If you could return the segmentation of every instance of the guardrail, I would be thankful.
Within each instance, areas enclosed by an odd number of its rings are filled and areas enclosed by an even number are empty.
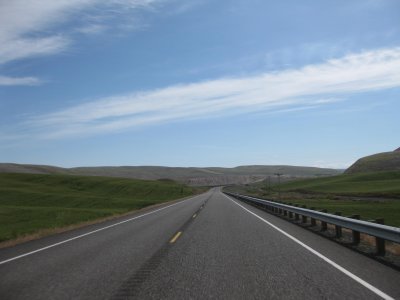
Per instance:
[[[327,230],[327,224],[335,225],[336,238],[340,238],[342,235],[342,228],[346,228],[352,230],[352,242],[357,245],[360,241],[360,233],[362,233],[376,237],[376,255],[385,255],[385,240],[391,241],[396,243],[400,243],[400,228],[379,224],[384,222],[381,218],[374,223],[368,221],[357,220],[358,215],[354,215],[351,217],[345,217],[337,215],[329,214],[325,212],[285,204],[274,201],[261,199],[244,195],[227,192],[223,192],[228,195],[276,214],[286,216],[292,219],[300,221],[302,223],[307,223],[307,218],[310,218],[311,226],[316,226],[316,220],[320,221],[321,231]]]

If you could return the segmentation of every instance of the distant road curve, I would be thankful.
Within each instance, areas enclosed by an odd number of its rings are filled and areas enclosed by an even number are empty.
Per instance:
[[[207,299],[211,298],[238,299],[400,299],[400,273],[377,262],[283,220],[222,194],[219,189],[215,188],[204,194],[182,201],[132,215],[0,250],[0,299]]]

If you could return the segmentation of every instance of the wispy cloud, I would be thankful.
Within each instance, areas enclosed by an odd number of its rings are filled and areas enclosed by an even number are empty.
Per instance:
[[[43,82],[39,79],[34,77],[19,77],[21,78],[15,77],[11,77],[1,76],[0,74],[0,86],[7,86],[26,85],[38,85],[42,83]]]
[[[194,0],[188,1],[172,0],[174,1],[170,1],[172,5],[171,9],[169,12],[169,14],[175,15],[185,13],[195,8],[204,4],[208,0]]]
[[[51,54],[64,49],[69,43],[68,38],[62,37],[58,34],[45,32],[56,25],[66,21],[73,13],[82,9],[94,2],[89,0],[83,1],[72,0],[70,1],[50,1],[52,0],[37,1],[33,0],[29,1],[16,0],[14,1],[4,1],[0,2],[0,44],[2,45],[0,55],[0,63],[3,64],[18,59],[41,55]]]
[[[100,34],[107,30],[107,26],[106,26],[102,24],[90,24],[79,28],[76,30],[77,32],[88,35],[95,35]]]
[[[83,24],[78,31],[87,34],[98,34],[106,30],[107,25],[100,22],[110,22],[110,15],[118,15],[119,19],[124,14],[129,14],[133,11],[150,7],[155,3],[162,0],[113,0],[104,2],[99,0],[15,0],[11,1],[0,1],[0,65],[17,60],[46,55],[56,54],[65,51],[74,41],[73,33],[77,31],[67,23],[72,21]],[[133,19],[131,15],[129,19]]]
[[[70,41],[66,38],[61,36],[50,36],[52,37],[36,38],[22,38],[11,41],[13,42],[8,42],[4,43],[0,49],[0,64],[9,62],[15,60],[35,56],[47,55],[61,52],[68,46]]]
[[[0,63],[5,63],[17,59],[40,55],[46,55],[61,51],[67,47],[71,41],[69,26],[59,26],[69,21],[78,19],[81,21],[83,13],[83,18],[87,23],[82,26],[82,30],[88,32],[98,32],[106,25],[99,23],[100,20],[109,21],[109,15],[116,14],[120,16],[124,12],[130,12],[136,9],[143,9],[161,0],[114,0],[105,2],[98,0],[60,0],[56,1],[50,0],[15,0],[13,1],[0,1],[0,43],[2,46],[0,49]],[[101,18],[96,18],[96,23],[90,23],[92,19],[101,15]],[[104,17],[105,11],[108,15],[108,19]]]
[[[57,138],[109,133],[151,124],[192,119],[265,111],[291,111],[305,107],[326,105],[333,101],[344,101],[349,94],[374,90],[381,90],[400,86],[400,48],[390,48],[349,55],[320,64],[306,66],[302,68],[262,74],[243,78],[224,78],[202,82],[177,85],[154,90],[107,97],[48,114],[37,116],[20,125],[26,129],[32,135],[44,138]]]

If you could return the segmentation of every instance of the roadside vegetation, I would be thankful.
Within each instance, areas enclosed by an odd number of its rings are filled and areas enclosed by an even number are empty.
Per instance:
[[[159,180],[155,181],[100,177],[61,175],[12,174],[0,174],[0,242],[13,239],[43,231],[47,231],[58,228],[91,221],[129,212],[148,206],[192,195],[200,191],[170,180]]]
[[[264,181],[256,184],[242,186],[230,187],[227,189],[235,192],[242,193],[268,199],[279,200],[288,203],[304,205],[318,209],[327,209],[329,213],[340,212],[345,216],[359,214],[363,220],[371,220],[379,218],[385,218],[385,224],[400,227],[400,172],[396,171],[390,172],[382,172],[351,174],[347,174],[311,179],[300,179],[288,181],[279,184],[275,181],[273,184],[269,185]]]

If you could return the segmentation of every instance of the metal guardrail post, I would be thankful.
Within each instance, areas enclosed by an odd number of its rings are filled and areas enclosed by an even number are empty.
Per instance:
[[[321,231],[326,231],[327,229],[327,223],[323,221],[321,221]],[[326,209],[322,209],[321,212],[326,213],[327,213],[327,210]]]
[[[375,237],[376,247],[376,255],[383,256],[384,256],[386,251],[385,250],[385,240],[381,238]],[[382,218],[380,218],[375,220],[375,223],[380,224],[384,224],[384,219]]]
[[[311,226],[316,226],[316,219],[315,218],[311,218]],[[315,210],[315,207],[312,207],[309,209],[314,210]]]
[[[298,221],[299,219],[299,214],[297,213],[295,213],[295,220]],[[293,206],[297,207],[300,205],[296,204]]]
[[[307,217],[308,216],[302,215],[302,223],[307,223]],[[303,208],[307,208],[307,206],[305,205],[300,206]]]
[[[335,228],[336,238],[341,238],[342,236],[342,227],[337,225],[335,225]],[[341,216],[342,215],[341,212],[335,212],[335,215]]]
[[[353,244],[359,244],[360,242],[360,232],[353,230],[352,231],[352,240]],[[356,214],[354,215],[352,215],[351,218],[359,220],[360,219],[360,215]]]
[[[292,219],[293,217],[293,212],[290,211],[289,214],[289,218]],[[288,203],[288,205],[294,205],[292,203]]]

